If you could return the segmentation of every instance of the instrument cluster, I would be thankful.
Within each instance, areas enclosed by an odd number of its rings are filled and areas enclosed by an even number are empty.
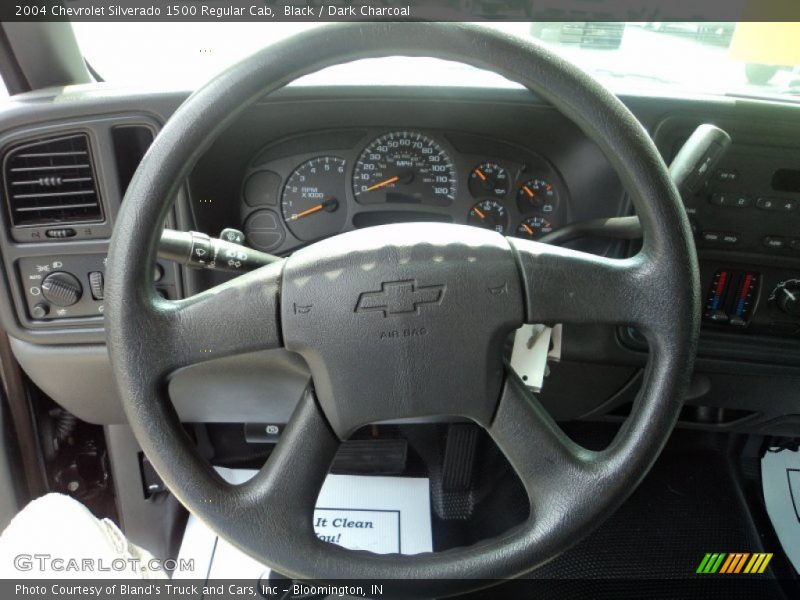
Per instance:
[[[311,147],[304,152],[287,155],[274,145],[259,154],[249,167],[242,188],[242,207],[243,227],[249,244],[260,250],[279,254],[289,252],[300,246],[353,229],[386,223],[427,221],[459,223],[493,230],[505,235],[536,239],[565,224],[568,206],[568,192],[556,169],[544,158],[527,149],[502,142],[458,139],[458,148],[447,132],[429,132],[401,129],[368,132],[351,147],[313,151],[313,141],[301,145]]]

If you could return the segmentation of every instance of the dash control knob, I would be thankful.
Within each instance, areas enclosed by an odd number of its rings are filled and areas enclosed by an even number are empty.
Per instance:
[[[776,287],[773,293],[774,302],[776,307],[784,313],[793,317],[800,317],[800,280],[796,279],[783,282]]]
[[[94,300],[104,300],[104,274],[100,271],[94,271],[89,273],[89,279],[91,295]]]
[[[35,319],[44,319],[49,313],[49,306],[45,303],[40,302],[34,305],[31,310],[31,316]]]
[[[79,280],[72,274],[65,272],[54,272],[49,275],[42,281],[41,288],[42,296],[55,306],[67,307],[75,304],[80,300],[83,290]]]

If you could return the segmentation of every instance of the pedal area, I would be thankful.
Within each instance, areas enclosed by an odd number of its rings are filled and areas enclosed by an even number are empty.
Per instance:
[[[417,477],[387,477],[329,474],[319,495],[314,516],[314,530],[321,540],[355,550],[364,550],[382,554],[390,553],[413,554],[432,551],[432,536],[429,479]],[[233,579],[256,581],[264,583],[284,578],[218,536],[192,514],[188,521],[178,559],[193,559],[194,569],[175,573],[174,579],[199,579],[207,581]],[[220,475],[231,483],[242,484],[256,474],[255,470],[216,468]]]

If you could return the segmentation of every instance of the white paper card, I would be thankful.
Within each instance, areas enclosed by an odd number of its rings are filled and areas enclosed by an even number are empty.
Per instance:
[[[800,452],[785,449],[777,452],[771,451],[766,453],[761,461],[763,490],[766,509],[785,554],[792,563],[796,570],[800,571]]]
[[[429,480],[425,478],[377,477],[342,475],[328,475],[320,493],[314,516],[314,530],[320,538],[347,548],[383,553],[415,554],[432,551],[429,490]],[[173,578],[229,579],[236,578],[261,579],[268,575],[268,568],[219,537],[192,514],[188,521],[178,560],[194,558],[194,571],[175,572]],[[220,475],[230,483],[243,483],[254,475],[255,471],[218,468]]]
[[[537,392],[541,390],[547,370],[547,363],[552,329],[542,324],[525,324],[516,331],[511,358],[511,367],[522,380],[526,386]]]

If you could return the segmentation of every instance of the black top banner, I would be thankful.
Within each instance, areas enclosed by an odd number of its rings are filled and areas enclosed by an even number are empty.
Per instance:
[[[364,20],[493,21],[632,21],[647,22],[670,21],[800,21],[800,0],[3,0],[0,4],[0,21],[128,21],[157,22],[184,21],[267,22],[271,21],[324,22]]]

